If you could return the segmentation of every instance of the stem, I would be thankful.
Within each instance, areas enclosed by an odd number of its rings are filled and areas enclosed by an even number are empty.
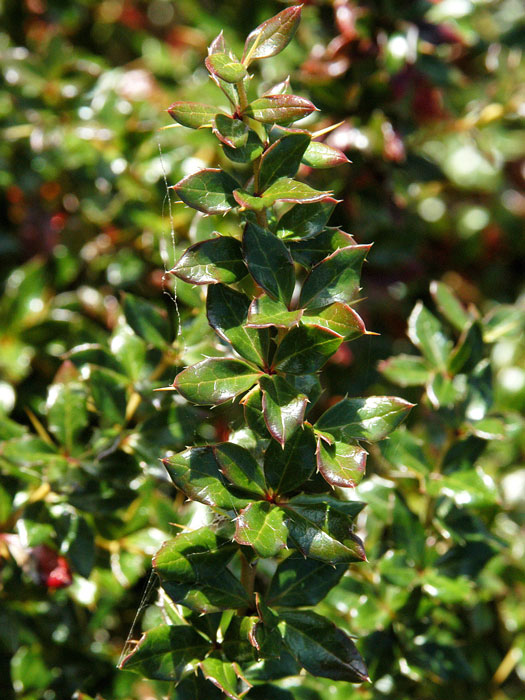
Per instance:
[[[256,565],[252,566],[241,552],[241,572],[240,579],[241,583],[250,597],[251,598],[254,592],[254,586],[256,571]]]

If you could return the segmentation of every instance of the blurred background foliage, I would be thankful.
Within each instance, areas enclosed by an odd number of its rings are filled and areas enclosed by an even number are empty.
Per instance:
[[[236,51],[254,25],[284,8],[282,2],[231,0],[1,0],[0,233],[0,469],[0,680],[2,697],[51,700],[99,694],[111,699],[167,697],[167,684],[142,681],[115,668],[149,575],[151,557],[165,537],[196,517],[167,482],[157,458],[192,443],[225,438],[236,419],[232,409],[196,410],[169,393],[152,394],[152,389],[171,383],[177,368],[226,350],[208,330],[200,290],[164,276],[187,244],[210,236],[211,223],[168,199],[166,187],[198,168],[217,165],[221,157],[208,132],[168,128],[167,106],[177,99],[224,103],[202,67],[207,45],[222,29]],[[353,568],[320,607],[360,640],[374,683],[358,688],[327,681],[283,681],[298,699],[524,698],[525,665],[524,564],[525,445],[524,238],[525,198],[525,23],[521,0],[312,0],[305,3],[299,33],[287,50],[263,67],[259,83],[267,87],[291,75],[293,86],[323,110],[317,128],[344,122],[325,138],[354,161],[349,167],[309,173],[313,186],[335,190],[342,200],[332,219],[362,243],[375,242],[363,275],[365,300],[359,308],[368,328],[381,333],[342,347],[323,374],[325,405],[344,394],[385,393],[401,380],[405,398],[419,402],[407,426],[369,458],[369,474],[358,493],[370,505],[363,521],[371,564]],[[440,371],[407,380],[386,357],[415,352],[406,336],[407,319],[418,298],[445,317],[436,334],[457,333],[477,317],[477,367],[468,358],[455,378]],[[458,298],[463,318],[452,302],[429,295],[430,280],[441,280]],[[142,624],[155,624],[160,612],[151,607]],[[223,219],[221,233],[235,226],[234,218]],[[473,428],[473,418],[491,420]]]

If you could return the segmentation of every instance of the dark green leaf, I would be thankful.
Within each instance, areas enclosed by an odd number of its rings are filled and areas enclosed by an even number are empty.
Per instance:
[[[113,372],[100,368],[92,368],[89,375],[89,379],[91,391],[96,408],[99,413],[102,424],[112,427],[116,425],[122,426],[125,422],[127,400],[125,388],[122,383]]]
[[[154,305],[130,293],[125,293],[123,303],[123,309],[126,322],[138,336],[142,338],[151,345],[161,350],[165,350],[168,347],[170,339],[170,332],[169,325],[167,320]]]
[[[212,53],[205,60],[206,67],[210,73],[216,76],[220,79],[228,83],[237,83],[244,79],[247,75],[246,68],[234,57],[228,53]]]
[[[426,309],[422,302],[418,302],[414,308],[409,318],[408,327],[408,335],[413,344],[421,351],[432,367],[437,369],[446,370],[448,361],[452,350],[452,342],[446,335],[442,325],[434,315]]]
[[[331,407],[322,415],[314,426],[320,430],[333,434],[336,439],[347,441],[362,439],[373,442],[383,439],[391,432],[405,419],[413,404],[397,397],[381,396],[371,396],[373,397],[344,399]]]
[[[426,552],[426,536],[425,531],[421,523],[414,513],[407,506],[400,494],[396,494],[393,512],[392,525],[393,537],[396,548],[406,554],[409,559],[409,563],[415,566],[418,570],[423,568],[425,564]]]
[[[279,443],[272,441],[266,449],[264,464],[264,470],[267,484],[278,494],[285,494],[297,489],[312,475],[316,468],[315,451],[315,440],[312,429],[308,427],[300,427],[289,437],[283,450]]]
[[[242,398],[240,402],[243,406],[244,410],[244,416],[248,427],[258,435],[269,439],[269,437],[262,409],[262,393],[259,387],[257,386],[249,392],[246,396]]]
[[[87,399],[84,387],[80,383],[74,382],[50,384],[46,405],[49,430],[70,453],[77,453],[82,446],[78,441],[80,434],[88,424],[89,420],[87,409]]]
[[[263,471],[259,464],[257,463],[248,450],[234,443],[227,442],[218,444],[213,447],[215,457],[220,467],[221,472],[234,486],[256,497],[264,496],[266,489],[266,485]]]
[[[431,371],[423,358],[413,355],[400,354],[380,362],[378,366],[379,371],[390,381],[395,384],[402,387],[423,385],[427,383],[431,376]]]
[[[283,372],[294,374],[306,374],[315,372],[323,366],[331,355],[335,353],[342,341],[342,337],[332,331],[322,327],[301,325],[292,329],[285,335],[277,349],[272,362],[273,367]]]
[[[215,106],[199,103],[183,102],[175,102],[169,107],[168,112],[172,118],[180,124],[187,127],[195,129],[211,125],[218,111]]]
[[[210,650],[210,643],[203,638],[188,625],[162,625],[149,630],[142,637],[133,651],[125,657],[119,668],[135,671],[148,678],[160,680],[179,680],[186,665],[203,659]]]
[[[290,251],[294,260],[306,268],[310,268],[322,261],[336,251],[342,248],[347,248],[355,245],[355,241],[352,236],[335,228],[328,228],[311,237],[290,243]]]
[[[461,336],[449,359],[448,368],[450,373],[456,374],[460,371],[464,373],[470,372],[482,360],[484,348],[483,345],[482,328],[480,322],[474,322],[465,326]]]
[[[278,222],[277,235],[282,238],[289,239],[296,239],[307,238],[316,234],[323,230],[331,215],[336,204],[336,200],[329,200],[307,204],[295,205],[284,214]]]
[[[293,263],[289,252],[285,244],[269,231],[252,223],[248,223],[245,228],[243,238],[243,248],[246,264],[250,273],[258,284],[273,298],[281,300],[284,304],[288,305],[294,290],[295,278]]]
[[[180,604],[199,614],[208,614],[225,610],[244,608],[250,605],[250,599],[240,582],[229,570],[224,568],[216,571],[206,579],[198,582],[184,583],[173,581],[163,581],[162,586],[174,603]]]
[[[220,283],[229,284],[237,282],[248,273],[242,257],[241,243],[236,239],[228,236],[217,236],[217,237],[197,243],[189,247],[170,272],[186,282],[199,285]]]
[[[306,184],[286,177],[283,177],[275,182],[260,196],[255,196],[244,190],[238,189],[234,191],[234,197],[237,203],[244,209],[251,209],[258,211],[271,206],[278,201],[307,204],[313,202],[330,201],[335,202],[330,191],[318,191]]]
[[[331,445],[326,444],[320,437],[317,443],[317,466],[319,471],[327,482],[333,486],[346,487],[355,487],[362,479],[364,475],[366,464],[367,453],[361,446],[339,442],[335,442]]]
[[[322,142],[312,141],[306,150],[301,161],[306,165],[315,168],[321,169],[326,168],[332,168],[350,162],[344,153],[340,150]]]
[[[243,545],[252,546],[259,557],[266,558],[276,556],[286,545],[288,532],[285,523],[285,513],[278,507],[266,501],[257,501],[250,504],[242,510],[236,521],[235,541]]]
[[[262,405],[265,422],[270,433],[283,447],[290,436],[298,427],[302,425],[308,400],[306,395],[297,392],[283,377],[276,375],[262,375],[258,381],[262,391]]]
[[[280,627],[284,642],[294,657],[311,675],[355,683],[360,683],[368,679],[368,673],[365,663],[349,636],[327,619],[310,611],[289,611],[281,614],[281,620]]]
[[[299,23],[302,5],[287,8],[261,24],[248,35],[245,44],[243,56],[243,64],[247,66],[254,60],[273,56],[279,53],[286,47],[293,37]]]
[[[282,177],[293,177],[297,172],[303,155],[310,141],[310,135],[303,133],[292,133],[284,136],[271,145],[271,147],[266,150],[261,158],[258,181],[258,191],[261,192],[268,188],[273,182]]]
[[[224,697],[220,690],[209,683],[199,671],[199,675],[191,674],[187,676],[178,684],[174,690],[173,700],[224,700]]]
[[[213,169],[209,168],[189,175],[181,180],[173,187],[179,196],[188,206],[208,214],[223,214],[237,206],[232,192],[239,187],[237,181],[221,169]]]
[[[216,116],[214,132],[223,144],[225,154],[232,160],[236,162],[248,162],[253,160],[263,153],[264,147],[257,134],[245,124],[242,120],[220,114]]]
[[[93,365],[111,370],[125,376],[125,371],[119,362],[111,352],[103,346],[96,344],[92,344],[86,343],[72,348],[69,352],[65,354],[65,358],[71,361],[77,367],[81,367],[85,365]]]
[[[363,320],[348,304],[336,303],[320,310],[307,312],[303,317],[303,325],[312,325],[324,328],[343,337],[345,341],[350,341],[355,339],[367,332]]]
[[[308,306],[314,308],[326,306],[336,302],[347,303],[354,300],[360,289],[359,283],[361,267],[371,246],[367,245],[357,245],[341,249],[326,258],[313,268],[304,282],[299,303],[301,307]]]
[[[294,95],[273,95],[259,98],[250,103],[244,110],[243,115],[254,119],[262,123],[279,124],[289,124],[308,115],[316,110],[315,106],[307,99]]]
[[[220,658],[211,656],[198,664],[207,680],[220,689],[226,696],[232,700],[241,700],[241,696],[237,692],[237,675],[234,667],[232,663],[222,661]]]
[[[461,331],[472,322],[472,316],[466,311],[461,303],[456,296],[452,289],[442,282],[433,281],[430,286],[430,292],[438,309],[443,315],[457,330]]]
[[[234,359],[211,358],[202,361],[185,369],[178,374],[173,385],[184,397],[195,404],[206,405],[217,405],[223,403],[248,390],[256,381],[259,375],[255,368],[240,360]]]
[[[334,566],[314,560],[306,559],[301,555],[293,554],[279,564],[272,579],[266,598],[269,605],[286,607],[313,606],[320,602],[339,581],[348,567],[344,564]]]
[[[260,328],[265,328],[273,326],[287,328],[298,324],[303,314],[303,309],[288,311],[287,307],[283,302],[274,300],[266,295],[253,300],[249,308],[247,323],[247,327]]]

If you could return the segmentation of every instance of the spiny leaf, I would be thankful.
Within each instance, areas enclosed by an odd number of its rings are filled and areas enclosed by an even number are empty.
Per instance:
[[[273,576],[266,598],[269,605],[289,607],[312,606],[320,602],[339,581],[347,568],[346,563],[333,566],[316,560],[306,559],[301,555],[294,553],[279,564]]]
[[[252,546],[258,555],[263,558],[276,556],[286,545],[288,532],[285,523],[285,514],[280,508],[266,501],[257,501],[249,504],[246,508],[242,510],[236,522],[235,540],[240,544]]]
[[[243,249],[245,261],[250,273],[258,284],[272,297],[279,300],[288,305],[291,299],[295,284],[295,277],[292,259],[286,245],[269,231],[253,223],[247,223],[243,236]]]
[[[248,273],[242,257],[242,250],[240,242],[236,239],[229,236],[218,236],[207,240],[199,242],[189,247],[170,272],[184,281],[198,285],[222,283],[229,284],[239,281]]]
[[[182,605],[199,614],[209,614],[222,611],[247,607],[250,603],[250,599],[240,582],[228,569],[224,568],[216,571],[206,579],[197,582],[183,583],[171,580],[162,582],[162,587],[174,603]]]
[[[317,169],[332,168],[350,162],[344,153],[338,149],[321,142],[311,141],[302,158],[304,164]]]
[[[182,125],[190,128],[197,129],[206,126],[211,126],[215,117],[219,110],[214,106],[200,103],[184,102],[175,102],[169,107],[168,112],[173,119]]]
[[[173,187],[179,196],[188,206],[207,214],[225,214],[237,205],[232,192],[238,188],[238,182],[222,170],[209,168],[189,175],[181,180]]]
[[[243,115],[254,119],[262,123],[279,124],[288,124],[298,120],[312,113],[316,108],[308,99],[294,95],[271,95],[259,98],[250,103],[244,110]]]
[[[292,133],[282,137],[270,146],[264,153],[261,159],[260,164],[258,183],[258,189],[261,193],[270,186],[273,182],[281,177],[293,177],[297,172],[303,155],[310,141],[310,135],[303,133]]]
[[[283,450],[278,442],[272,441],[266,449],[264,461],[264,470],[267,484],[278,494],[286,494],[295,490],[304,484],[314,472],[316,467],[315,452],[315,440],[312,429],[308,427],[298,427],[287,440]]]
[[[326,444],[320,437],[317,442],[317,466],[319,471],[327,482],[332,485],[346,488],[350,487],[354,487],[360,482],[364,475],[367,453],[364,449],[357,445],[340,442],[335,442],[331,445]]]
[[[307,184],[285,177],[283,177],[272,184],[262,195],[258,196],[249,193],[244,190],[240,189],[235,190],[233,194],[236,201],[241,207],[258,211],[271,206],[277,201],[290,202],[304,204],[312,202],[329,201],[335,202],[330,191],[319,191],[312,188]]]
[[[215,405],[223,403],[246,391],[255,383],[259,374],[254,367],[240,360],[234,359],[211,358],[202,361],[185,369],[178,374],[173,385],[186,399],[200,405]]]
[[[306,312],[302,318],[303,324],[325,328],[343,337],[345,341],[350,341],[355,339],[367,332],[362,318],[349,305],[337,302],[320,310]]]
[[[299,23],[302,5],[287,8],[273,17],[262,23],[248,35],[245,44],[243,58],[243,65],[248,66],[252,60],[270,57],[279,53],[286,47],[293,37]]]
[[[329,227],[321,231],[314,236],[297,241],[293,241],[289,243],[291,253],[294,260],[306,268],[310,268],[319,263],[338,250],[356,245],[352,236],[336,228]]]
[[[228,53],[222,52],[218,52],[209,55],[205,60],[206,67],[210,73],[215,75],[222,80],[228,83],[237,83],[244,79],[247,75],[246,69],[235,57]]]
[[[293,328],[285,335],[277,349],[272,362],[272,367],[280,371],[295,374],[308,374],[318,371],[337,350],[342,341],[342,337],[332,331],[322,327],[301,325]]]
[[[283,302],[274,300],[266,294],[261,297],[254,299],[249,308],[247,322],[247,327],[258,328],[266,328],[272,326],[287,328],[298,324],[303,314],[303,309],[289,311],[287,307]]]
[[[362,439],[373,442],[383,439],[399,425],[406,417],[409,411],[413,408],[413,404],[397,397],[381,396],[373,396],[365,398],[346,398],[329,408],[320,418],[314,426],[320,430],[328,432],[338,439],[345,441],[351,441],[355,439]]]
[[[308,399],[305,395],[296,391],[283,377],[276,375],[262,375],[259,380],[259,384],[262,390],[262,406],[266,424],[271,435],[283,446],[292,433],[302,424]]]
[[[328,221],[336,204],[336,199],[310,203],[303,203],[300,205],[296,205],[286,212],[279,220],[277,230],[277,234],[280,238],[293,240],[310,237],[321,231]]]
[[[264,496],[266,489],[266,485],[263,471],[259,464],[257,463],[248,450],[234,443],[220,443],[213,447],[215,457],[220,467],[221,473],[235,486],[245,492],[257,497]]]

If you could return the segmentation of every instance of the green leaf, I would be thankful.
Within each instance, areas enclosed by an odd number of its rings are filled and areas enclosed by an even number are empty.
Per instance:
[[[239,187],[237,181],[221,169],[213,169],[209,168],[189,175],[181,180],[173,187],[182,201],[192,208],[208,214],[224,214],[237,206],[232,192]]]
[[[279,626],[285,643],[293,657],[312,675],[355,683],[359,683],[368,680],[368,671],[363,660],[349,636],[327,619],[310,611],[291,611],[281,613],[281,622]]]
[[[210,650],[210,644],[189,625],[162,625],[149,630],[142,637],[133,651],[125,657],[119,668],[138,672],[149,679],[164,680],[180,680],[185,666],[203,659]]]
[[[243,248],[246,264],[250,273],[257,283],[272,297],[279,300],[288,305],[291,299],[295,284],[295,277],[293,263],[288,248],[271,232],[252,223],[247,223],[243,234]]]
[[[407,469],[418,474],[427,474],[431,469],[431,464],[423,450],[423,442],[417,438],[404,426],[392,434],[389,440],[384,442],[380,447],[384,456],[393,466],[405,470]]]
[[[334,566],[315,560],[306,559],[301,555],[293,554],[279,564],[272,579],[266,598],[269,605],[288,607],[313,606],[320,602],[339,581],[348,567],[344,564]]]
[[[211,126],[218,111],[217,107],[200,103],[184,102],[179,101],[172,104],[167,111],[173,119],[182,125],[190,128],[197,129],[206,126]]]
[[[282,238],[289,239],[298,239],[311,237],[323,230],[331,215],[336,204],[336,200],[330,200],[292,206],[279,220],[277,230],[277,235]]]
[[[237,693],[237,676],[234,665],[231,663],[223,661],[219,658],[211,656],[198,664],[206,679],[221,690],[226,696],[232,700],[241,700],[242,696]]]
[[[294,497],[288,503],[280,505],[288,516],[287,523],[290,539],[304,556],[331,564],[367,560],[361,540],[352,531],[352,521],[365,505],[356,501],[342,502],[326,495],[314,496],[306,494]]]
[[[278,441],[283,447],[290,436],[303,423],[306,407],[308,400],[306,395],[297,392],[283,377],[276,375],[262,375],[258,381],[262,391],[262,407],[265,420],[268,430],[274,439]]]
[[[286,545],[288,532],[285,523],[285,514],[281,509],[266,501],[257,501],[250,504],[242,510],[236,521],[235,541],[243,545],[252,546],[259,557],[266,558],[276,556]]]
[[[340,150],[322,142],[312,141],[306,150],[301,161],[306,165],[317,169],[332,168],[350,162],[344,153]]]
[[[214,132],[219,139],[223,144],[224,151],[228,158],[234,161],[243,163],[252,161],[261,155],[264,149],[263,145],[257,134],[245,124],[242,120],[220,114],[216,116],[215,123]]]
[[[125,387],[122,384],[117,375],[112,372],[105,369],[95,367],[90,370],[89,380],[91,392],[96,409],[100,416],[101,424],[111,427],[116,425],[121,426],[125,423],[127,400]]]
[[[117,327],[112,336],[110,343],[110,349],[116,359],[128,377],[134,382],[140,379],[143,375],[145,367],[147,347],[145,341],[134,333],[130,327],[124,323],[120,323]]]
[[[428,367],[424,359],[419,356],[400,354],[381,361],[378,365],[378,370],[391,382],[401,387],[425,385],[431,379],[431,371]]]
[[[433,281],[430,286],[430,292],[437,307],[441,313],[457,330],[461,331],[472,322],[472,317],[465,309],[451,288],[447,285],[441,282]]]
[[[264,474],[261,466],[257,463],[248,450],[234,443],[227,442],[218,444],[213,447],[214,454],[220,468],[221,473],[236,487],[256,497],[264,496],[266,492],[266,486]]]
[[[254,119],[262,123],[277,124],[288,124],[300,119],[310,114],[316,110],[315,106],[307,99],[294,95],[282,94],[284,95],[272,95],[259,98],[250,103],[244,110],[243,115]]]
[[[241,189],[235,190],[233,194],[236,201],[242,208],[259,211],[271,206],[278,201],[297,203],[306,203],[326,201],[330,201],[335,202],[330,191],[318,191],[306,184],[286,177],[283,177],[275,182],[260,196],[253,195]]]
[[[176,687],[172,696],[172,700],[224,700],[224,696],[219,689],[210,684],[203,676],[201,672],[197,675],[192,673],[184,678]]]
[[[431,474],[427,481],[427,491],[430,497],[448,496],[459,506],[467,506],[471,508],[485,508],[494,506],[500,502],[498,491],[493,479],[479,466],[474,469],[467,469],[439,478],[433,478]]]
[[[407,556],[409,564],[414,566],[418,569],[422,569],[425,565],[427,549],[426,546],[426,534],[423,526],[418,517],[409,509],[404,500],[399,493],[396,493],[393,511],[392,522],[392,532],[395,546]]]
[[[247,390],[255,383],[259,375],[255,368],[240,360],[234,359],[211,358],[202,361],[185,369],[178,374],[173,384],[179,393],[191,402],[201,405],[216,405],[226,402]]]
[[[293,37],[299,23],[302,5],[287,8],[261,24],[249,34],[246,40],[242,60],[244,65],[247,66],[254,60],[273,56],[279,53],[286,47]]]
[[[294,260],[306,268],[310,268],[317,264],[341,248],[347,248],[355,245],[355,241],[352,236],[336,228],[328,228],[311,237],[290,243],[290,251]]]
[[[126,322],[138,336],[154,347],[164,351],[169,346],[170,338],[170,330],[167,318],[161,314],[157,307],[141,298],[129,293],[125,293],[123,301],[123,309]]]
[[[309,134],[303,133],[292,133],[282,137],[270,146],[264,153],[261,159],[258,180],[258,191],[261,192],[268,188],[273,182],[282,177],[294,177],[301,163],[301,159],[310,142],[310,138]]]
[[[221,338],[229,342],[238,353],[247,360],[262,367],[266,365],[269,348],[269,335],[267,330],[259,330],[249,327],[246,323],[247,315],[250,302],[248,297],[221,284],[217,284],[209,288],[207,295],[206,308],[208,321]]]
[[[436,373],[426,387],[427,395],[433,406],[436,410],[442,407],[452,408],[455,404],[460,402],[465,397],[465,388],[463,382],[449,377],[441,373]]]
[[[190,532],[182,533],[164,543],[153,558],[152,564],[155,571],[163,580],[190,583],[206,580],[216,575],[217,571],[224,568],[234,555],[237,549],[229,540],[218,535],[206,526]]]
[[[265,328],[273,326],[287,328],[298,325],[303,313],[302,309],[288,311],[287,307],[283,302],[274,300],[266,294],[261,297],[254,299],[249,308],[247,322],[247,327],[258,328]]]
[[[482,332],[482,328],[480,322],[473,322],[465,326],[462,334],[456,346],[450,356],[448,364],[448,371],[454,375],[460,372],[467,373],[471,371],[480,362],[483,357],[484,349]]]
[[[363,479],[366,463],[367,453],[361,446],[339,442],[335,442],[331,445],[326,444],[320,437],[317,443],[317,464],[318,470],[330,485],[342,487],[354,487]]]
[[[197,243],[189,247],[170,272],[184,281],[198,285],[222,283],[231,284],[240,280],[248,273],[242,257],[241,243],[235,238],[228,236],[217,236],[217,237]]]
[[[236,110],[239,103],[239,97],[236,85],[226,82],[213,73],[209,74],[215,83],[223,92],[227,97]],[[217,37],[212,42],[208,48],[208,54],[209,56],[221,53],[229,53],[229,50],[224,39],[222,30]]]
[[[235,497],[230,491],[227,483],[222,475],[211,446],[189,448],[176,455],[167,458],[162,461],[173,483],[190,499],[212,506],[229,510],[238,510],[246,505],[248,499]]]
[[[262,410],[262,393],[257,385],[246,396],[242,398],[240,402],[243,406],[244,410],[244,417],[249,428],[258,435],[269,439],[267,428]]]
[[[446,370],[448,362],[452,349],[452,342],[446,335],[442,325],[434,315],[426,309],[422,302],[418,302],[410,315],[408,323],[408,335],[413,344],[421,351],[432,367],[437,369]]]
[[[89,422],[89,418],[87,410],[87,399],[84,387],[79,383],[73,381],[65,383],[55,383],[50,385],[46,402],[48,429],[66,449],[70,453],[78,453],[83,447],[79,440],[80,435]]]
[[[206,67],[210,73],[216,76],[220,79],[228,83],[237,83],[244,79],[247,75],[246,68],[234,57],[228,53],[215,53],[209,55],[205,60]]]
[[[336,302],[336,303],[324,308],[320,310],[306,312],[302,319],[303,325],[307,326],[311,325],[323,328],[339,335],[346,341],[351,341],[361,336],[367,332],[362,318],[351,307],[346,304]]]
[[[390,433],[405,419],[413,404],[397,397],[381,396],[373,396],[364,398],[346,398],[329,408],[320,418],[314,427],[332,434],[337,440],[350,441],[357,439],[361,439],[373,442],[383,439]]]
[[[209,614],[226,610],[244,608],[250,605],[250,599],[240,582],[228,569],[217,570],[208,578],[199,582],[181,583],[174,581],[163,581],[162,586],[173,602],[182,605],[199,614]]]
[[[278,494],[286,494],[299,488],[314,472],[316,467],[315,450],[315,440],[312,429],[308,427],[300,427],[288,438],[283,449],[278,442],[272,441],[266,449],[264,463],[264,470],[267,484]]]
[[[359,283],[361,267],[371,246],[367,245],[358,245],[338,250],[315,266],[308,275],[303,285],[300,298],[299,305],[303,307],[308,306],[314,308],[326,306],[336,302],[347,303],[354,300],[360,289]]]
[[[342,337],[323,327],[300,325],[291,329],[283,338],[275,353],[272,363],[273,368],[283,372],[294,374],[306,374],[316,372],[324,365],[331,355],[335,353],[342,341]]]

